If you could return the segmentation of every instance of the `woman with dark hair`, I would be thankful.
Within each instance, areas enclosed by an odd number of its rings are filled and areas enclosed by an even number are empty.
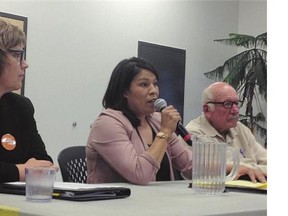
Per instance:
[[[191,179],[192,171],[192,150],[183,141],[179,139],[175,133],[177,124],[182,118],[175,108],[171,105],[162,110],[161,113],[155,111],[154,102],[159,97],[158,80],[158,74],[154,66],[142,59],[135,57],[121,61],[113,71],[102,102],[104,109],[95,121],[89,135],[86,148],[88,175],[88,183],[129,182],[135,184],[145,185],[152,181],[169,181],[175,179],[173,169],[180,171],[183,177]]]
[[[44,144],[39,134],[36,126],[36,122],[34,118],[34,108],[31,102],[28,98],[12,92],[15,90],[19,90],[22,86],[22,81],[24,77],[25,70],[29,67],[24,57],[26,38],[24,32],[17,27],[0,18],[0,136],[1,140],[0,151],[0,183],[12,181],[25,181],[25,167],[49,167],[54,165],[52,159],[47,153]]]

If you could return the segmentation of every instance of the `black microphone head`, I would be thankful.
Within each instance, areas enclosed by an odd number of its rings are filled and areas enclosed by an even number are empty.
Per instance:
[[[167,104],[165,100],[161,98],[159,98],[154,102],[154,106],[157,112],[161,112],[163,109],[167,107]]]

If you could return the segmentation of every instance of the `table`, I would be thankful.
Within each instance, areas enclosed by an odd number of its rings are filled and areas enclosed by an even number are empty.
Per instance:
[[[203,195],[195,193],[191,188],[188,188],[189,181],[153,182],[146,186],[142,186],[123,183],[104,184],[108,186],[122,186],[131,188],[131,196],[127,198],[110,200],[80,202],[60,200],[53,199],[50,203],[35,203],[26,201],[26,196],[5,194],[0,194],[0,211],[3,206],[13,207],[19,209],[20,216],[83,216],[103,216],[107,215],[112,216],[130,215],[137,216],[146,215],[144,216],[163,215],[183,216],[187,215],[191,216],[198,215],[211,215],[248,216],[253,215],[260,216],[267,215],[267,194],[261,194],[234,192],[224,193],[218,196],[212,195]]]

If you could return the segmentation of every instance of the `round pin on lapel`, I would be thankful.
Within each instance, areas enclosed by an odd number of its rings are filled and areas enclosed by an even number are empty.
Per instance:
[[[1,139],[1,143],[3,147],[7,150],[11,151],[11,150],[15,149],[16,145],[16,141],[14,137],[15,136],[13,136],[10,134],[4,134]]]

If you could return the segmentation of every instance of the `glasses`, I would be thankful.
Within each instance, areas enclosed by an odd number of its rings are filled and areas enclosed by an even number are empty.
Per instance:
[[[23,50],[9,49],[8,48],[8,53],[11,55],[21,63],[22,63],[22,62],[24,58],[25,51]]]
[[[236,102],[230,101],[226,101],[222,102],[207,102],[207,104],[219,104],[223,106],[223,107],[227,109],[231,109],[232,108],[234,104],[239,108],[241,107],[243,103],[241,102],[243,101],[234,101]]]

